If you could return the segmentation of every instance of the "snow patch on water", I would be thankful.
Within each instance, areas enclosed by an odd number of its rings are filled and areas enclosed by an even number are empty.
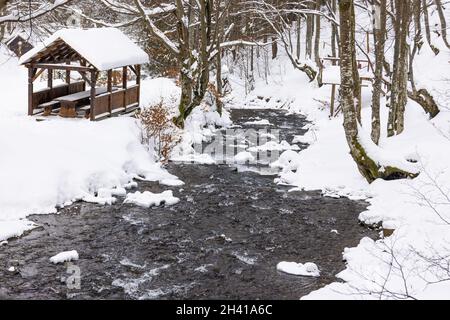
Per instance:
[[[140,206],[148,208],[154,206],[159,206],[163,204],[167,206],[176,204],[181,200],[178,198],[173,196],[173,193],[170,189],[161,193],[153,193],[149,191],[146,191],[142,193],[138,191],[134,193],[127,195],[127,197],[124,201],[124,203],[131,203]]]
[[[77,251],[75,250],[71,250],[73,251],[67,251],[56,254],[58,255],[53,256],[48,260],[54,264],[55,264],[77,260],[79,259],[79,255]]]
[[[313,263],[304,263],[306,264],[291,262],[280,262],[277,266],[277,270],[285,273],[297,276],[314,277],[320,277],[320,273],[319,269],[317,265]]]

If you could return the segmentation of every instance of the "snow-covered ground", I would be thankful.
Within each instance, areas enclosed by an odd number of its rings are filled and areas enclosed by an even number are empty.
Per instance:
[[[435,42],[443,51],[436,57],[426,45],[415,61],[415,76],[419,88],[427,88],[435,97],[442,111],[433,121],[415,102],[409,102],[406,111],[406,131],[399,136],[387,139],[386,134],[388,108],[382,108],[382,137],[380,147],[373,150],[381,160],[398,161],[414,160],[418,163],[412,168],[420,171],[419,177],[413,180],[387,181],[377,181],[369,185],[359,172],[350,155],[342,124],[342,115],[329,119],[330,86],[319,87],[312,83],[299,71],[295,71],[283,54],[271,63],[268,80],[257,77],[254,90],[247,95],[243,105],[241,97],[246,95],[243,83],[237,73],[231,76],[233,87],[233,98],[230,103],[235,107],[254,108],[283,108],[306,115],[311,123],[308,133],[303,137],[297,137],[288,143],[302,142],[312,144],[309,148],[298,153],[292,150],[287,150],[273,166],[280,167],[284,170],[274,182],[293,185],[294,189],[320,190],[327,196],[367,200],[370,205],[366,211],[360,214],[360,220],[369,225],[381,223],[384,229],[395,230],[393,236],[375,241],[367,238],[362,240],[358,247],[345,249],[344,255],[347,265],[347,269],[336,276],[345,282],[337,282],[307,296],[303,299],[396,299],[409,298],[432,299],[450,299],[450,271],[448,267],[450,248],[450,53],[436,38]],[[363,129],[360,136],[370,135],[371,108],[371,88],[363,88]]]

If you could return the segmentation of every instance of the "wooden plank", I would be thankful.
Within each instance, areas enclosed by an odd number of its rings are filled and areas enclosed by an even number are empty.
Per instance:
[[[122,88],[126,89],[127,87],[127,72],[128,68],[127,67],[123,67],[122,70]]]
[[[53,71],[52,69],[48,69],[48,79],[47,84],[48,88],[51,88],[49,89],[53,88]]]
[[[32,67],[37,68],[53,69],[60,70],[67,70],[78,71],[89,72],[96,71],[95,69],[83,66],[70,65],[64,64],[60,64],[42,63],[31,64]]]
[[[112,99],[111,95],[112,91],[112,70],[108,70],[107,73],[107,92],[109,93],[108,102],[108,110],[111,114],[112,110]]]
[[[128,79],[127,80],[128,66],[127,68],[126,66],[122,68],[122,88],[125,90],[127,89],[127,85]],[[124,105],[126,109],[126,91],[124,92],[123,97],[123,107]]]
[[[335,101],[336,90],[336,86],[334,83],[332,86],[331,102],[330,109],[331,117],[335,116],[334,115]]]
[[[132,71],[135,75],[137,75],[137,71],[134,67],[130,65],[131,66],[128,66]]]
[[[92,90],[85,90],[87,91],[83,91],[55,98],[54,100],[59,101],[78,101],[86,99],[90,97],[91,91]],[[98,87],[100,88],[95,88],[95,95],[98,96],[107,93],[107,89],[104,87]]]
[[[46,70],[44,69],[40,69],[33,78],[33,82]]]
[[[70,84],[71,78],[71,70],[66,70],[65,78],[65,82],[68,84]],[[70,61],[67,61],[67,64],[70,65]]]
[[[35,74],[36,69],[31,67],[28,67],[28,114],[29,116],[33,115],[33,81]]]
[[[95,105],[96,87],[95,89],[97,77],[97,72],[95,71],[91,71],[91,83],[90,102],[90,118],[91,120],[95,120]]]
[[[140,103],[140,93],[141,75],[141,65],[136,65],[136,70],[137,72],[136,77],[137,75],[136,82],[137,87],[138,85],[137,92],[137,100],[138,106]]]

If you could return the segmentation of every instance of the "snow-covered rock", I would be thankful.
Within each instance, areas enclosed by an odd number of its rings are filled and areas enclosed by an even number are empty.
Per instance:
[[[255,161],[255,157],[249,152],[245,151],[243,151],[239,153],[234,157],[234,161],[239,164],[244,164],[247,162],[251,162]]]
[[[317,265],[313,263],[305,263],[305,264],[293,262],[280,262],[277,266],[277,270],[285,273],[298,276],[313,277],[320,277],[320,271]]]
[[[124,202],[125,203],[131,203],[140,206],[148,208],[154,206],[167,205],[165,206],[173,205],[179,202],[181,200],[178,198],[173,196],[173,193],[170,189],[161,193],[153,193],[149,191],[146,191],[142,193],[138,191],[137,192],[128,194]]]
[[[57,255],[53,256],[48,260],[54,264],[55,264],[72,261],[77,260],[79,259],[79,255],[77,251],[75,250],[71,250],[73,251],[67,251],[58,253]]]

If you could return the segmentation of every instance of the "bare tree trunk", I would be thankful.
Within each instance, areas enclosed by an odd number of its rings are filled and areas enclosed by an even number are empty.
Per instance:
[[[331,44],[332,56],[334,57],[338,57],[338,51],[336,47],[336,44],[339,42],[338,37],[338,30],[337,26],[333,23],[332,22],[332,27]],[[333,13],[336,13],[337,9],[337,6],[336,1],[338,0],[332,0],[331,6]],[[333,61],[333,66],[335,63],[335,61]]]
[[[306,59],[311,59],[312,57],[312,48],[313,44],[312,40],[313,36],[313,16],[310,14],[308,14],[306,18],[306,36],[305,41],[306,39],[306,44],[305,51]]]
[[[276,59],[277,55],[278,55],[278,46],[277,39],[276,37],[272,37],[272,59]]]
[[[339,0],[340,24],[341,56],[341,78],[340,103],[344,117],[344,128],[347,142],[350,148],[350,152],[362,175],[366,178],[369,183],[373,182],[376,178],[378,174],[378,170],[377,166],[366,154],[363,148],[358,141],[358,125],[355,104],[356,98],[354,88],[355,83],[354,72],[354,60],[356,60],[355,50],[355,44],[354,33],[355,23],[353,15],[353,0]]]
[[[216,101],[217,111],[222,116],[223,107],[223,103],[221,97],[223,94],[222,70],[222,51],[220,45],[223,39],[223,35],[224,29],[223,23],[221,23],[220,15],[220,11],[216,9],[215,14],[215,19],[217,24],[216,29],[217,34],[216,41],[216,50],[218,50],[218,53],[216,57],[216,84],[218,97],[216,97]],[[220,7],[220,0],[217,4],[218,8]]]
[[[441,24],[441,34],[444,42],[448,49],[449,48],[450,50],[450,45],[448,41],[447,34],[447,24],[446,19],[444,13],[444,9],[441,0],[435,0],[435,2],[440,20]]]
[[[297,59],[300,60],[301,54],[301,15],[298,15],[297,28],[297,42],[296,47],[297,55]]]
[[[391,101],[388,122],[388,136],[390,136],[401,134],[404,130],[404,114],[407,101],[408,66],[409,46],[407,40],[411,18],[410,16],[411,2],[410,0],[396,0],[396,6],[395,35],[395,39],[394,60],[391,96]]]
[[[424,111],[428,113],[431,119],[437,116],[440,112],[440,110],[432,95],[425,89],[421,89],[413,92],[408,92],[408,97],[420,105],[421,105],[424,110]]]
[[[314,53],[314,57],[317,68],[321,69],[320,49],[321,29],[321,24],[320,15],[316,15],[315,20],[315,28]],[[320,12],[321,0],[317,0],[316,5],[316,10]],[[320,76],[321,74],[320,72],[317,78],[319,86],[323,85],[322,84],[322,80]]]
[[[314,46],[314,57],[317,67],[320,67],[320,49],[321,29],[321,24],[320,15],[316,15],[315,18],[315,25]],[[320,5],[321,1],[317,0],[316,3],[316,10],[320,11]]]
[[[210,43],[211,35],[212,11],[211,0],[200,1],[199,26],[200,40],[200,56],[197,62],[200,66],[197,70],[198,74],[194,77],[197,81],[193,81],[191,70],[195,57],[193,57],[191,48],[188,46],[190,35],[189,29],[184,22],[185,17],[183,4],[183,0],[177,0],[177,18],[178,16],[177,30],[181,41],[183,45],[180,45],[179,63],[182,65],[181,76],[181,86],[182,92],[179,107],[179,113],[178,117],[174,119],[174,123],[180,127],[184,127],[184,121],[201,102],[206,94],[209,82],[209,67],[210,63],[208,50]]]
[[[438,115],[440,111],[432,95],[425,89],[419,89],[418,91],[415,83],[414,68],[414,59],[418,51],[419,51],[423,44],[421,21],[422,1],[420,0],[414,0],[414,15],[415,33],[414,44],[413,49],[410,55],[409,72],[409,76],[412,89],[412,92],[408,92],[408,97],[413,100],[420,105],[430,116],[431,119]]]
[[[367,153],[361,144],[358,137],[358,124],[357,115],[355,109],[355,101],[357,97],[354,90],[355,82],[360,80],[355,80],[355,75],[358,71],[354,70],[356,58],[355,37],[355,24],[354,5],[353,0],[339,0],[340,24],[341,62],[341,79],[340,102],[344,118],[344,130],[351,154],[361,173],[366,179],[370,183],[379,178],[386,179],[394,178],[415,177],[416,175],[408,173],[396,168],[390,167],[381,168]]]
[[[373,142],[378,145],[381,133],[380,107],[381,101],[382,85],[385,43],[386,38],[387,0],[381,0],[380,5],[377,9],[375,14],[380,16],[375,19],[374,24],[375,52],[376,65],[375,68],[375,75],[372,98],[372,124],[371,137]]]
[[[422,6],[424,19],[425,33],[427,41],[429,45],[436,54],[440,53],[439,52],[439,50],[433,46],[431,39],[431,34],[429,18],[429,13],[427,0],[422,0]]]

